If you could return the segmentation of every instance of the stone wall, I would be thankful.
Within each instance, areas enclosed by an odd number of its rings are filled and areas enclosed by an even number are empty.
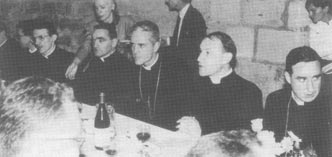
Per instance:
[[[223,31],[229,34],[234,40],[238,49],[238,56],[239,64],[236,70],[242,76],[256,83],[262,89],[264,96],[264,101],[267,94],[277,89],[281,88],[284,81],[283,76],[283,70],[285,57],[289,51],[293,48],[307,44],[307,31],[291,31],[285,26],[287,22],[289,4],[294,0],[193,0],[193,5],[201,11],[206,21],[208,28],[208,32],[219,31]],[[56,20],[63,17],[67,17],[79,19],[85,22],[91,21],[94,17],[92,5],[92,0],[0,0],[0,9],[1,17],[6,20],[10,26],[14,26],[20,20],[33,18],[38,16],[42,16]],[[119,12],[123,15],[130,15],[137,20],[147,19],[155,22],[160,26],[161,36],[170,36],[175,25],[177,13],[169,11],[163,0],[117,0]],[[305,13],[301,13],[306,18]]]

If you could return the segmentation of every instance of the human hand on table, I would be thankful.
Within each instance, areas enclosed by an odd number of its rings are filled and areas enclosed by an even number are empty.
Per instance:
[[[195,117],[193,117],[185,116],[181,118],[176,122],[179,123],[176,127],[178,130],[176,131],[187,134],[194,138],[198,139],[201,135],[202,130],[201,129],[199,122],[197,121]]]

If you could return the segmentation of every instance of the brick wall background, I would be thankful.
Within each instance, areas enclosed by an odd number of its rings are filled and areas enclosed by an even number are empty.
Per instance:
[[[288,29],[287,23],[293,24],[299,22],[291,20],[307,17],[307,13],[303,12],[304,6],[298,4],[304,4],[304,0],[193,0],[193,5],[202,12],[208,27],[208,32],[219,31],[223,31],[229,34],[234,40],[238,49],[238,57],[239,63],[236,70],[240,75],[256,83],[262,89],[264,96],[264,101],[267,94],[282,87],[284,81],[283,76],[283,72],[285,57],[291,49],[298,46],[307,45],[307,39],[308,33],[302,29]],[[94,16],[92,4],[93,0],[0,0],[0,14],[2,19],[6,20],[11,29],[11,33],[15,32],[15,26],[19,20],[30,19],[38,16],[42,16],[56,20],[63,17],[75,18],[87,22],[93,20]],[[162,36],[171,36],[175,25],[177,13],[169,11],[163,0],[117,0],[118,8],[121,15],[129,15],[138,20],[146,19],[154,21],[159,25]],[[299,9],[288,14],[290,8],[295,8]],[[306,20],[310,20],[304,18],[302,22]]]

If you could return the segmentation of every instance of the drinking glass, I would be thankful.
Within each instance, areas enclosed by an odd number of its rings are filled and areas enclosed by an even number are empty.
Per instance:
[[[143,125],[145,124],[138,126],[138,132],[136,136],[138,139],[139,140],[144,143],[145,142],[149,140],[151,136],[150,129],[151,128],[147,125]]]

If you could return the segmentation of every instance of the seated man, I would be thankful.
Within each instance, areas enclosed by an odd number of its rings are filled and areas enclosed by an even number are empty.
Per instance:
[[[325,106],[327,102],[322,95],[321,90],[321,77],[322,73],[321,66],[321,59],[313,49],[309,47],[303,46],[291,50],[286,59],[285,77],[288,84],[287,84],[286,88],[278,90],[268,95],[265,106],[264,121],[264,127],[269,130],[275,132],[276,140],[281,141],[288,131],[292,131],[296,135],[302,140],[301,149],[305,149],[312,146],[317,152],[318,156],[327,156],[328,144],[327,140],[328,138],[327,132],[328,120],[327,111],[329,110]]]
[[[246,130],[242,130],[236,131],[224,131],[213,133],[203,136],[199,139],[197,143],[189,152],[186,157],[276,157],[270,152],[266,152],[262,146],[262,142],[257,139],[256,134]]]
[[[41,76],[53,79],[54,81],[61,82],[67,82],[70,80],[66,80],[65,73],[68,66],[71,62],[74,56],[70,53],[57,47],[55,43],[57,37],[56,30],[52,23],[41,20],[36,20],[36,21],[33,27],[33,36],[36,46],[38,50],[38,53],[34,53],[33,57],[33,61],[34,65],[32,67],[33,74],[37,76]]]
[[[123,56],[116,51],[117,40],[116,37],[117,35],[115,29],[110,29],[109,24],[101,24],[96,26],[92,36],[93,40],[93,50],[94,56],[89,63],[89,65],[85,71],[78,74],[75,85],[75,95],[78,100],[82,102],[90,105],[94,105],[98,102],[99,98],[99,93],[103,91],[106,95],[106,101],[110,101],[116,103],[125,103],[122,101],[128,101],[131,94],[129,93],[133,91],[133,79],[131,79],[133,75],[132,70],[133,72],[134,64],[130,62]]]
[[[130,106],[134,108],[124,109],[124,110],[127,115],[153,124],[162,127],[173,130],[175,129],[176,120],[182,117],[189,108],[184,107],[188,104],[188,94],[191,92],[187,89],[186,85],[190,79],[186,78],[186,71],[184,67],[183,62],[173,57],[166,55],[169,54],[160,48],[160,37],[158,25],[150,21],[139,21],[133,27],[131,37],[132,51],[135,64],[139,66],[137,73],[135,77],[136,82],[135,86],[137,98],[137,104]]]
[[[240,77],[234,70],[236,63],[236,47],[231,37],[224,33],[220,32],[215,32],[206,36],[201,43],[200,47],[201,51],[198,58],[199,70],[199,75],[202,76],[198,83],[195,96],[197,105],[195,108],[193,113],[201,125],[203,134],[215,132],[222,130],[250,129],[250,120],[261,117],[263,112],[262,99],[262,94],[259,88],[253,83]]]
[[[32,54],[33,53],[37,51],[37,49],[34,44],[33,38],[32,36],[33,26],[35,22],[34,20],[26,20],[24,21],[20,21],[16,27],[17,29],[18,41],[19,39],[20,47],[25,51],[27,51]]]
[[[22,77],[30,76],[34,74],[32,72],[31,69],[31,65],[33,65],[33,58],[32,60],[33,52],[34,54],[37,50],[37,48],[35,47],[32,35],[33,27],[35,21],[33,20],[27,20],[23,21],[20,21],[16,27],[17,31],[18,38],[21,50],[18,57],[16,58],[17,62],[16,63],[19,69],[20,75]]]
[[[93,27],[98,24],[110,24],[109,26],[117,32],[117,37],[120,42],[127,39],[130,29],[135,22],[131,16],[120,16],[117,9],[117,5],[115,0],[93,0],[95,14],[96,16],[95,20],[89,21],[85,26],[86,33],[85,38],[83,42],[76,53],[75,57],[73,61],[70,65],[67,70],[66,75],[69,79],[75,79],[75,76],[78,71],[78,67],[83,64],[85,67],[85,60],[89,60],[91,56],[91,48]],[[119,52],[127,56],[127,52],[119,50]]]
[[[18,42],[17,42],[13,39],[8,37],[7,34],[7,29],[5,23],[2,21],[0,21],[0,79],[4,80],[8,82],[14,81],[20,77],[20,74],[19,69],[16,63],[18,62],[17,59],[20,55],[20,50]]]
[[[74,101],[73,93],[72,89],[62,84],[56,83],[52,80],[38,77],[28,77],[16,81],[8,86],[1,94],[0,111],[0,156],[5,157],[62,157],[78,157],[79,153],[79,144],[76,140],[79,136],[81,132],[80,118],[77,105]]]

